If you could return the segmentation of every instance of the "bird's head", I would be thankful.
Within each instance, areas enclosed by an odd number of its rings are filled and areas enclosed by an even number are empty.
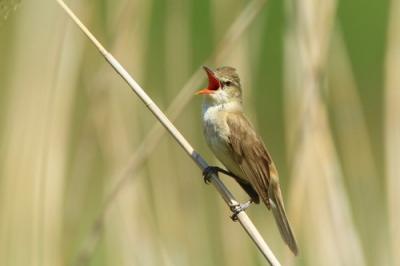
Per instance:
[[[235,101],[240,102],[242,101],[241,88],[240,79],[237,73],[235,68],[230,67],[226,66],[218,68],[214,71],[209,68],[205,66],[203,67],[207,74],[208,78],[208,87],[198,91],[196,94],[201,95],[206,95],[207,99],[217,104],[223,104]]]

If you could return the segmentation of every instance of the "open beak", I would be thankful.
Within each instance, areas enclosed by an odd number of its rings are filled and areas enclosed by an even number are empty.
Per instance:
[[[203,67],[207,74],[208,78],[208,87],[200,90],[195,93],[198,95],[211,94],[220,88],[220,83],[214,72],[209,68],[205,66],[203,66]]]

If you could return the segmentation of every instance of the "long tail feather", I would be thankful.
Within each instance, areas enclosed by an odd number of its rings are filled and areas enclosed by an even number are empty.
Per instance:
[[[286,244],[288,245],[292,252],[296,255],[298,254],[298,249],[296,241],[288,220],[286,214],[280,190],[279,185],[274,185],[271,183],[268,193],[269,199],[269,203],[271,207],[272,212],[281,235]]]

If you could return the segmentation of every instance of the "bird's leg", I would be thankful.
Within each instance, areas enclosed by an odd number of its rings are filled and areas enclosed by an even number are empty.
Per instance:
[[[240,178],[238,177],[232,173],[226,170],[216,166],[207,166],[203,171],[203,177],[204,181],[206,184],[210,182],[210,178],[211,174],[214,174],[218,175],[218,172],[225,174],[234,178]]]
[[[250,198],[250,200],[244,203],[239,203],[230,207],[230,208],[233,213],[231,216],[231,218],[233,221],[237,221],[238,219],[237,215],[242,211],[245,211],[250,205],[253,202]]]
[[[214,174],[218,175],[218,172],[220,172],[236,179],[240,179],[239,177],[232,173],[226,170],[216,166],[207,166],[203,171],[203,177],[204,181],[206,184],[210,182],[211,175]],[[240,212],[245,210],[253,203],[253,199],[251,197],[251,199],[244,203],[240,203],[230,206],[230,208],[233,213],[230,218],[234,221],[238,220],[237,216]]]

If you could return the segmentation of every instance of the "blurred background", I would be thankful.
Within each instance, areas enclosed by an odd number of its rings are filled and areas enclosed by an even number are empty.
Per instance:
[[[400,119],[400,1],[270,0],[201,0],[107,0],[67,2],[98,39],[125,67],[175,123],[179,130],[210,163],[217,163],[203,140],[200,118],[201,97],[193,96],[194,91],[205,86],[207,78],[200,68],[204,64],[213,67],[228,65],[236,67],[242,80],[246,112],[261,134],[278,167],[287,211],[299,244],[300,254],[295,258],[283,243],[271,215],[263,206],[254,205],[247,212],[283,265],[400,265]],[[0,0],[0,265],[266,265],[265,261],[241,227],[229,218],[230,212],[212,186],[204,185],[199,169],[157,122],[137,98],[54,1]],[[244,201],[248,198],[229,177],[221,177],[240,200]]]

